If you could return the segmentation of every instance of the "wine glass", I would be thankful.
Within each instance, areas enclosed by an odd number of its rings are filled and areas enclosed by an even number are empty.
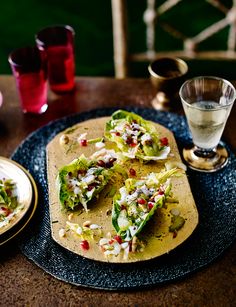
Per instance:
[[[195,170],[206,172],[213,172],[220,169],[226,165],[228,158],[228,152],[222,143],[219,143],[228,117],[236,97],[236,91],[233,85],[228,81],[222,78],[207,76],[200,76],[186,81],[181,87],[179,92],[184,110],[192,136],[193,144],[183,149],[183,156],[189,167]]]

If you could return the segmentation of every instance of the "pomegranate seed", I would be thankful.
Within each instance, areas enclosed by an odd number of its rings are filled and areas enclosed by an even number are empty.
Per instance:
[[[159,195],[164,195],[164,192],[163,191],[159,191],[158,194]]]
[[[80,145],[85,147],[86,145],[87,147],[87,140],[85,139],[81,139],[80,141]]]
[[[129,169],[129,174],[132,176],[136,176],[136,171],[132,168]]]
[[[142,198],[138,198],[137,200],[138,204],[144,205],[145,203],[146,205],[146,200]]]
[[[130,146],[132,147],[134,147],[138,144],[134,143],[131,143]]]
[[[120,136],[120,132],[116,132],[115,134],[116,136]]]
[[[168,139],[167,137],[164,137],[160,139],[160,141],[162,146],[167,146],[169,144]]]
[[[88,185],[88,189],[87,187],[88,191],[90,191],[95,187],[94,184]]]
[[[10,213],[11,212],[8,208],[4,207],[1,207],[1,209],[4,213],[5,217],[7,217]]]
[[[154,206],[152,202],[148,202],[148,207],[150,211],[153,207]]]
[[[80,242],[80,245],[83,250],[88,250],[89,248],[89,244],[87,240],[82,240],[84,241]]]
[[[131,143],[132,145],[133,141],[132,137],[128,136],[130,137],[127,137],[126,142],[126,144],[130,145]]]
[[[126,210],[126,206],[122,205],[121,206],[121,210]]]
[[[115,235],[117,236],[114,236],[114,238],[120,245],[122,243],[122,239],[119,235]]]
[[[98,160],[97,163],[97,165],[101,167],[105,167],[106,164],[105,163],[103,160]]]
[[[105,164],[106,168],[111,168],[116,160],[116,158],[110,158],[108,162]]]

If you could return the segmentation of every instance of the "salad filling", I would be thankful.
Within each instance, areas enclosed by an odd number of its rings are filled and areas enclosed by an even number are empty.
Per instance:
[[[16,190],[16,184],[10,179],[6,179],[2,178],[4,179],[0,179],[0,228],[3,227],[9,223],[20,210],[22,210],[23,206],[24,205],[20,206],[17,199]]]
[[[124,156],[132,159],[137,158],[144,160],[155,160],[166,159],[170,151],[167,137],[159,138],[156,130],[154,126],[151,122],[145,120],[141,117],[133,113],[122,110],[117,110],[112,116],[111,120],[106,123],[105,137],[111,141],[115,143]]]
[[[119,193],[116,194],[113,201],[112,223],[118,234],[124,239],[130,238],[131,239],[139,233],[140,233],[147,222],[155,212],[157,208],[161,208],[165,204],[166,198],[170,196],[171,188],[170,177],[179,172],[180,171],[176,168],[159,173],[151,173],[141,180],[130,178],[125,181],[125,185],[119,189]]]
[[[76,209],[81,206],[83,207],[85,211],[88,211],[87,203],[100,193],[107,184],[113,175],[115,171],[121,172],[121,167],[115,163],[117,159],[113,153],[110,152],[102,156],[99,156],[95,159],[87,159],[83,154],[77,159],[74,160],[69,164],[61,168],[59,172],[57,180],[59,187],[59,197],[62,208],[68,210],[72,210]]]

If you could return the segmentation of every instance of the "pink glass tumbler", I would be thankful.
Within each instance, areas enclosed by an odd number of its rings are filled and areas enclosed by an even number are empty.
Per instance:
[[[48,75],[49,83],[51,90],[57,93],[61,93],[71,91],[75,88],[75,67],[74,44],[74,36],[75,32],[70,26],[66,25],[62,25],[60,26],[54,26],[45,28],[36,34],[36,43],[43,56],[47,59],[48,67]]]
[[[40,114],[46,111],[47,107],[47,77],[45,63],[41,57],[39,50],[35,47],[27,47],[23,48],[17,49],[10,54],[8,60],[11,66],[13,74],[14,74],[18,91],[20,98],[22,109],[24,113],[35,113]]]

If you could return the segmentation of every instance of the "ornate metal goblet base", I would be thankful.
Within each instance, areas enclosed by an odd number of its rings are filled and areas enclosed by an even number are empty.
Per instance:
[[[226,149],[222,144],[218,144],[218,146],[213,150],[202,150],[197,147],[198,146],[192,145],[183,149],[183,155],[184,159],[187,163],[190,168],[198,171],[205,172],[213,172],[217,171],[222,168],[227,164],[228,158],[228,153]]]

